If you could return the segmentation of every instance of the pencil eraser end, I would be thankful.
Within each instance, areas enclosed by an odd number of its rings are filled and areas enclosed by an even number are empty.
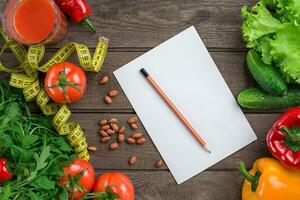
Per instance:
[[[150,76],[149,75],[147,71],[143,68],[139,70],[141,71],[140,72],[146,77]]]

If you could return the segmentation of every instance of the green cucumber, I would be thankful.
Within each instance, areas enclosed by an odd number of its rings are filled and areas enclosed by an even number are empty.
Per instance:
[[[299,86],[297,87],[293,87],[289,88],[287,93],[283,96],[281,97],[277,96],[273,96],[257,88],[249,88],[241,91],[239,94],[237,99],[239,104],[243,107],[251,109],[277,109],[293,107],[298,106],[300,105],[300,88]]]
[[[262,89],[263,89],[270,94],[280,96],[284,95],[287,91],[287,85],[284,80],[280,73],[271,65],[268,65],[263,62],[256,51],[252,49],[248,52],[246,60],[249,70],[253,77]]]

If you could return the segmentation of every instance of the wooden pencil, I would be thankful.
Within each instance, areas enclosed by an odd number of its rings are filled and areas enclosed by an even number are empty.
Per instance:
[[[149,74],[143,67],[140,71],[142,71],[141,72],[152,86],[156,91],[163,99],[167,104],[170,107],[180,120],[192,134],[196,139],[202,146],[207,152],[211,153],[211,152],[207,144],[206,143],[200,136],[197,132],[187,120],[184,116],[176,107],[162,90],[159,86],[153,79]]]

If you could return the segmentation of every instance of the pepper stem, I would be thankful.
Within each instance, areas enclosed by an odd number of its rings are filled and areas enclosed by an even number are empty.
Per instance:
[[[254,176],[251,175],[246,168],[246,166],[244,162],[239,162],[238,167],[238,169],[240,173],[241,174],[250,182],[252,183],[254,180]]]
[[[254,176],[250,174],[246,168],[246,166],[244,162],[239,162],[238,167],[238,169],[242,176],[243,175],[251,184],[251,191],[254,192],[255,192],[258,186],[259,181],[261,174],[259,171],[256,172]]]
[[[298,134],[293,134],[287,127],[283,126],[282,127],[281,125],[280,130],[285,136],[287,138],[295,145],[300,145],[300,135]]]
[[[86,18],[81,21],[91,30],[89,31],[92,31],[94,33],[96,33],[96,30],[94,26],[89,19],[90,18]]]

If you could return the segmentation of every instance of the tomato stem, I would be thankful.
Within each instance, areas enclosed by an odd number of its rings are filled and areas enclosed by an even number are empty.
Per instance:
[[[54,84],[48,87],[49,88],[55,88],[60,87],[62,90],[65,96],[68,100],[69,102],[69,98],[67,92],[66,87],[71,87],[80,92],[81,94],[81,91],[79,87],[74,83],[73,82],[69,82],[67,79],[65,67],[64,66],[63,71],[59,72],[58,76],[58,80],[57,83]]]
[[[119,195],[112,192],[111,191],[111,187],[109,186],[107,187],[105,192],[97,192],[85,194],[87,195],[82,199],[91,199],[98,198],[108,200],[113,200],[119,198]]]

